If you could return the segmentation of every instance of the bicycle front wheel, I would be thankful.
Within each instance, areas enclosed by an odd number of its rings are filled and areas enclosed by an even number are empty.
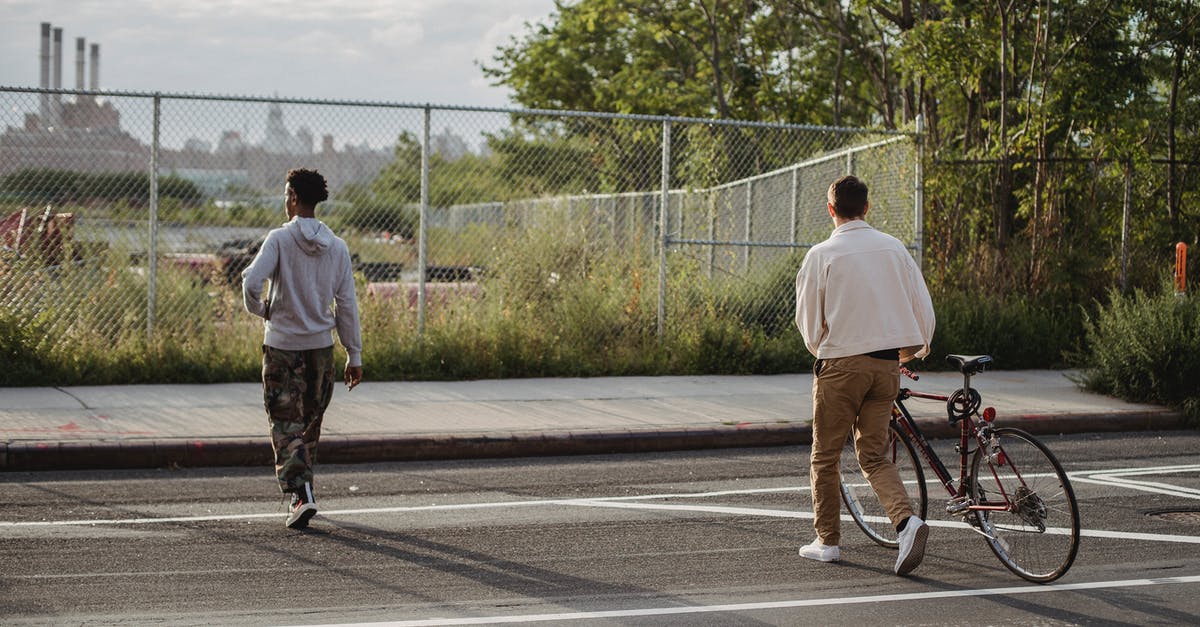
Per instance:
[[[873,489],[863,475],[856,458],[854,441],[852,433],[848,438],[841,457],[841,491],[844,504],[854,522],[874,541],[884,547],[898,548],[898,534]],[[895,465],[917,515],[923,519],[926,515],[927,493],[923,471],[914,448],[906,434],[894,422],[890,424],[888,455]]]
[[[1045,445],[1028,433],[1015,428],[999,428],[994,431],[994,441],[976,451],[972,463],[969,483],[976,510],[974,518],[993,552],[1007,568],[1022,578],[1039,583],[1054,581],[1067,572],[1076,557],[1080,539],[1080,521],[1076,499],[1070,482],[1058,461]]]

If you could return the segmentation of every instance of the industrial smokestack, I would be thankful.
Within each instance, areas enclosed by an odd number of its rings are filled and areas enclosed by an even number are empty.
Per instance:
[[[52,41],[53,48],[52,53],[53,58],[52,71],[53,89],[62,89],[62,33],[63,29],[57,27],[52,29],[53,36]],[[56,127],[61,126],[61,110],[62,100],[60,94],[54,94],[51,101],[52,107],[52,125]]]
[[[99,91],[99,44],[93,43],[90,47],[90,91]]]
[[[53,47],[52,54],[52,87],[55,89],[61,89],[62,65],[62,28],[52,28],[53,35],[52,42]]]
[[[50,86],[50,72],[51,24],[44,21],[41,26],[40,71],[40,87],[47,90]],[[49,122],[50,112],[50,95],[42,93],[40,97],[40,105],[39,114],[43,127]]]
[[[76,39],[76,83],[75,88],[81,91],[85,89],[85,50],[86,46],[85,42],[85,38],[80,37]]]

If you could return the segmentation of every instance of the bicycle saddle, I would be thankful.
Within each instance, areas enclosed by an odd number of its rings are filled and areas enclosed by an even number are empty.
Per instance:
[[[973,375],[984,371],[988,367],[993,364],[993,358],[989,355],[977,355],[973,356],[961,355],[947,355],[947,362],[958,368],[963,375]]]

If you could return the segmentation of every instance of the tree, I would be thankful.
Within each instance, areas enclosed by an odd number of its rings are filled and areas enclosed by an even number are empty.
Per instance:
[[[1135,163],[1139,179],[1135,237],[1152,249],[1183,236],[1200,244],[1200,217],[1187,209],[1200,194],[1200,120],[1200,79],[1194,70],[1200,35],[1200,9],[1193,0],[1065,0],[579,0],[501,48],[484,73],[513,90],[516,102],[524,106],[782,122],[904,128],[920,113],[926,120],[927,188],[927,256],[941,280],[999,291],[1063,292],[1074,299],[1100,295],[1110,283],[1123,189],[1124,168]],[[694,129],[675,139],[682,163],[678,176],[719,181],[738,164],[766,164],[775,159],[765,147],[726,136],[715,126],[705,134]],[[597,151],[618,143],[621,132],[588,130]],[[746,146],[744,156],[718,154],[725,146]]]

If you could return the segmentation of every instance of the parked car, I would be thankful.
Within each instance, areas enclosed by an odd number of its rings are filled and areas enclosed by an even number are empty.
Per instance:
[[[254,259],[266,238],[266,233],[257,238],[229,240],[221,245],[216,254],[220,270],[228,284],[235,287],[241,285],[241,273]],[[358,255],[351,253],[353,267],[357,270],[361,270],[381,276],[394,276],[399,274],[401,264],[387,264],[383,263],[369,264],[360,264]]]
[[[254,259],[266,238],[266,233],[258,238],[250,239],[238,239],[225,242],[221,245],[216,254],[220,271],[229,285],[234,286],[241,286],[241,273]]]

